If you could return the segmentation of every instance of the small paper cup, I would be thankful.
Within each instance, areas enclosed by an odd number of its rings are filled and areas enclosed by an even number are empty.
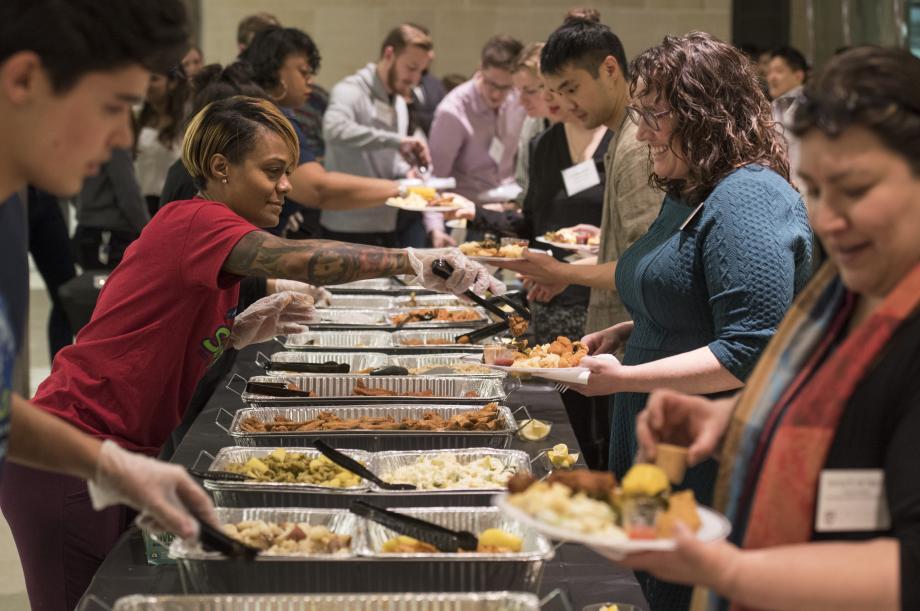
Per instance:
[[[655,464],[665,472],[669,480],[673,484],[678,484],[682,482],[686,473],[688,457],[688,448],[665,443],[658,443]]]

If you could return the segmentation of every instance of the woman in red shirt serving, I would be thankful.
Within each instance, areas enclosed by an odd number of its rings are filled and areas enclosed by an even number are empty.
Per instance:
[[[76,343],[56,355],[50,376],[40,385],[33,403],[95,437],[154,457],[180,420],[197,383],[209,365],[228,347],[237,349],[288,331],[309,319],[313,309],[310,299],[284,292],[263,298],[237,317],[238,283],[244,275],[285,278],[317,284],[335,284],[366,278],[412,273],[426,287],[448,291],[501,292],[505,288],[484,269],[455,250],[388,249],[319,240],[294,241],[278,238],[258,228],[276,226],[284,197],[291,187],[287,175],[297,166],[298,139],[290,123],[271,102],[239,96],[211,103],[190,121],[183,147],[183,162],[200,188],[200,197],[164,206],[127,251],[122,262],[110,276],[100,296],[92,320],[78,335]],[[46,584],[49,589],[64,587],[56,571],[47,571],[39,550],[64,544],[64,556],[80,557],[80,575],[67,574],[68,587],[83,587],[131,519],[120,506],[97,514],[91,511],[86,485],[80,480],[8,463],[0,488],[0,502],[22,553],[23,569],[36,585],[44,571],[56,576]],[[434,276],[429,268],[435,258],[446,258],[456,270],[447,282]]]

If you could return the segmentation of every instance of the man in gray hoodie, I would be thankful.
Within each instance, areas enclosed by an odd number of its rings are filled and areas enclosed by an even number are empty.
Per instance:
[[[413,167],[431,165],[426,141],[409,133],[409,114],[406,102],[430,61],[433,45],[430,35],[422,26],[403,23],[389,33],[383,43],[379,60],[368,65],[336,84],[330,93],[329,104],[323,119],[323,129],[327,147],[325,163],[328,170],[378,178],[395,179],[405,177]],[[444,229],[440,214],[409,212],[383,206],[377,208],[341,211],[323,210],[320,221],[327,238],[389,247],[424,246],[427,236],[435,247],[455,245]]]

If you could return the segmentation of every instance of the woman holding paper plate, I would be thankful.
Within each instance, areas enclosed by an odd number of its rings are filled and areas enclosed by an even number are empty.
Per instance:
[[[714,401],[667,391],[653,394],[636,430],[647,455],[655,455],[657,441],[676,433],[687,438],[691,463],[715,454],[721,459],[715,506],[732,520],[730,542],[702,544],[689,536],[679,536],[676,552],[630,555],[624,563],[672,582],[704,585],[731,602],[732,608],[920,610],[920,481],[917,440],[920,429],[920,195],[920,59],[901,49],[862,46],[833,58],[805,90],[792,126],[802,145],[800,173],[807,188],[811,221],[830,258],[791,308],[740,397]],[[710,600],[709,609],[728,609],[727,601]]]
[[[553,284],[603,279],[607,288],[615,287],[634,320],[584,337],[592,354],[614,353],[625,343],[624,361],[586,357],[581,363],[592,371],[588,384],[571,387],[587,395],[615,394],[611,418],[610,467],[620,479],[632,464],[638,449],[635,433],[636,416],[646,403],[647,393],[657,388],[671,388],[694,394],[716,394],[741,387],[810,272],[812,238],[803,201],[788,181],[789,169],[782,138],[775,130],[769,103],[761,92],[750,62],[736,49],[702,32],[671,38],[638,56],[630,68],[632,104],[627,114],[638,126],[637,139],[648,143],[653,173],[650,179],[667,193],[659,214],[647,232],[615,262],[597,266],[566,265],[548,257],[527,253],[525,263],[504,265],[539,283]],[[640,575],[640,582],[652,608],[683,609],[689,604],[690,591]],[[684,483],[702,504],[710,504],[717,465],[707,461],[689,470]]]

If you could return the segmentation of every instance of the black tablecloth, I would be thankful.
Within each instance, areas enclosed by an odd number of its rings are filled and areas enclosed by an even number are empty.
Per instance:
[[[607,601],[638,604],[645,610],[645,603],[640,590],[631,572],[622,569],[582,546],[568,544],[560,546],[554,559],[546,565],[541,594],[546,594],[558,588],[566,591],[576,610],[587,604]],[[173,594],[182,592],[177,570],[174,565],[151,566],[147,563],[143,538],[135,528],[125,534],[109,555],[95,576],[85,596],[93,596],[109,605],[119,598],[131,594]],[[511,447],[529,452],[532,456],[557,443],[566,443],[574,452],[578,447],[558,393],[549,385],[526,384],[509,396],[507,404],[513,408],[525,404],[532,416],[553,423],[550,437],[540,442],[526,442],[516,438]],[[187,466],[193,465],[203,450],[212,454],[233,442],[215,422],[221,406],[231,412],[243,406],[238,396],[222,384],[207,404],[175,451],[172,461]],[[263,373],[254,363],[257,350],[269,354],[279,347],[273,342],[243,350],[237,360],[235,372],[246,378]],[[557,601],[548,605],[546,609],[563,609]]]

